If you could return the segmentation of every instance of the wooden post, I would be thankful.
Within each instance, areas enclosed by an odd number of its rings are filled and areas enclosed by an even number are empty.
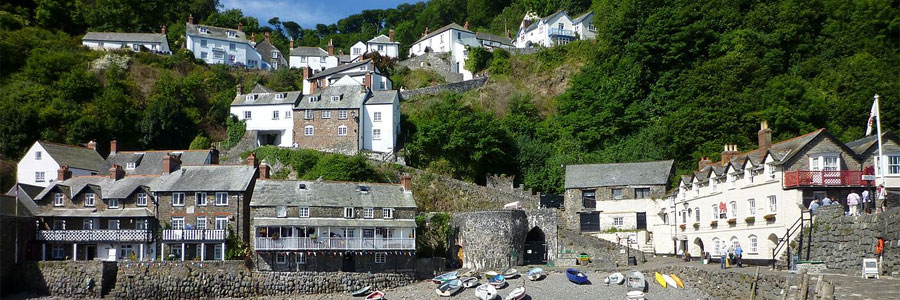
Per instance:
[[[755,300],[757,286],[759,277],[760,267],[758,266],[757,265],[754,280],[751,286],[750,296],[750,300]]]
[[[833,283],[829,282],[824,282],[823,285],[822,299],[825,300],[833,300],[835,299],[834,292],[834,287]]]
[[[820,274],[817,280],[815,290],[815,294],[817,298],[821,297],[822,293],[823,283],[823,276],[824,275]]]
[[[807,274],[805,268],[801,273],[801,283],[799,287],[797,300],[807,300],[809,283],[809,275]]]

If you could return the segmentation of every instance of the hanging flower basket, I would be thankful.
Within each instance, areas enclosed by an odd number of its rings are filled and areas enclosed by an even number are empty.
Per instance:
[[[683,224],[679,225],[679,226],[683,231],[686,227],[686,224]]]
[[[775,219],[775,214],[768,214],[764,216],[764,219],[768,221],[771,221]]]
[[[711,220],[710,226],[712,227],[716,227],[718,223],[718,221],[716,220],[712,221]]]
[[[755,217],[753,216],[749,216],[751,217],[746,217],[745,220],[746,223],[754,223],[755,221]]]
[[[727,221],[730,225],[734,225],[736,222],[736,218],[730,218],[732,219],[728,219]]]
[[[693,226],[696,230],[697,229],[700,227],[700,223],[694,223]]]

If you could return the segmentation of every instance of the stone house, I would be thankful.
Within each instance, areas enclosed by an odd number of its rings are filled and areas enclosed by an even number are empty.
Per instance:
[[[250,92],[244,93],[242,86],[238,84],[237,93],[230,106],[230,113],[244,122],[248,131],[256,131],[256,141],[255,146],[275,145],[281,147],[289,147],[293,146],[294,131],[293,106],[302,96],[300,91],[277,92],[261,85],[257,84]]]
[[[270,35],[267,31],[263,41],[254,45],[255,49],[259,54],[264,64],[263,68],[265,69],[276,70],[280,68],[288,68],[290,67],[287,60],[280,50],[271,43],[270,39]]]
[[[882,133],[882,147],[884,167],[885,171],[884,174],[885,186],[889,191],[889,193],[896,194],[900,193],[900,139],[892,133]],[[879,163],[878,155],[877,135],[872,135],[847,143],[847,146],[853,149],[863,162],[863,171],[872,168],[873,173],[877,178],[879,183],[882,173],[881,167],[878,167]],[[893,199],[899,196],[892,196]]]
[[[250,203],[254,235],[253,242],[258,267],[265,270],[286,271],[403,272],[412,272],[415,268],[415,224],[416,206],[411,190],[411,178],[407,175],[402,176],[400,185],[392,184],[317,181],[277,180],[268,180],[268,167],[264,165],[260,167],[260,179],[254,187],[254,200]]]

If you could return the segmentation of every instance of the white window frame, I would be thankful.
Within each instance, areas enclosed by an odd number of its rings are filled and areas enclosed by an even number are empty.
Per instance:
[[[110,198],[109,201],[109,208],[119,208],[119,202],[117,198]]]
[[[286,218],[287,216],[287,210],[286,206],[280,205],[275,207],[276,215],[277,218]]]
[[[755,216],[756,212],[756,203],[754,198],[751,198],[747,200],[748,204],[748,212],[749,216]]]
[[[142,230],[148,230],[149,228],[149,221],[145,219],[138,219],[140,220],[135,220],[135,229]]]
[[[196,192],[195,195],[195,201],[197,206],[207,206],[208,202],[207,196],[208,196],[206,192]]]
[[[304,136],[314,136],[314,126],[312,125],[306,125],[304,128]]]
[[[136,163],[134,162],[129,162],[127,163],[126,164],[126,169],[135,169],[136,167]]]
[[[392,208],[382,208],[382,218],[385,219],[393,219],[394,217],[394,209]]]
[[[252,119],[252,112],[250,111],[244,111],[244,118],[245,120],[249,120]]]
[[[374,217],[374,209],[372,208],[364,208],[363,211],[363,218],[368,219],[373,219]]]
[[[884,155],[887,157],[887,161],[886,165],[887,169],[887,175],[900,175],[900,155]]]
[[[382,120],[382,116],[381,112],[373,112],[373,121],[376,122],[381,122]]]
[[[93,230],[95,229],[93,225],[93,223],[94,219],[89,218],[85,218],[84,220],[83,218],[83,230]]]
[[[354,207],[345,207],[344,210],[344,218],[346,218],[351,219],[355,217],[355,211]]]
[[[302,206],[298,208],[298,217],[303,218],[309,218],[310,214],[310,208],[306,206]]]
[[[285,111],[284,115],[284,119],[292,119],[292,112],[290,111]]]
[[[54,197],[54,201],[53,206],[59,207],[64,205],[64,195],[65,194],[57,192],[59,193],[55,193]]]
[[[228,193],[226,192],[216,192],[215,206],[227,206],[229,205],[228,200]]]
[[[340,101],[341,96],[331,96],[330,98],[332,102],[336,102]]]
[[[121,226],[121,221],[119,220],[108,220],[108,230],[120,230]]]
[[[66,228],[66,220],[62,220],[56,219],[57,220],[53,220],[52,230],[65,230]]]
[[[701,218],[699,207],[695,207],[694,214],[695,212],[695,218],[696,222],[700,222]]]
[[[347,119],[348,115],[347,110],[339,110],[338,113],[338,119],[343,119],[341,120]]]
[[[769,201],[769,213],[773,214],[777,213],[777,199],[776,195],[770,195],[767,197]]]
[[[375,262],[381,264],[386,263],[386,253],[382,252],[376,252],[374,256]]]
[[[84,205],[89,207],[93,207],[96,206],[96,197],[94,193],[85,193],[84,196]]]
[[[306,63],[307,61],[307,57],[305,56],[301,56],[300,58],[300,62],[302,63]]]
[[[284,252],[276,252],[276,264],[286,264],[287,262],[287,254]]]
[[[225,216],[217,216],[215,219],[215,227],[213,227],[217,230],[226,230],[228,226],[228,218]]]
[[[273,113],[272,120],[279,120],[280,118],[280,111],[278,110],[274,110]]]
[[[196,229],[201,230],[206,230],[207,228],[207,217],[205,216],[198,216],[196,220]]]
[[[314,119],[314,114],[313,110],[305,110],[304,115],[304,119],[310,120]]]
[[[273,58],[277,59],[278,57],[278,53],[277,51],[273,51],[271,54],[271,58]]]
[[[185,229],[185,218],[183,217],[172,217],[171,220],[171,226],[173,230],[181,230]]]
[[[172,193],[172,206],[178,207],[182,207],[185,206],[185,194],[181,192],[175,192],[177,193]]]
[[[712,205],[713,209],[713,216],[712,220],[716,220],[719,219],[719,206],[718,204],[714,204]]]
[[[730,212],[731,218],[737,218],[737,203],[736,201],[732,201],[729,203],[730,207]]]
[[[374,129],[373,128],[372,135],[372,139],[375,140],[381,140],[381,129],[376,129],[378,128]]]
[[[610,191],[610,196],[612,200],[620,200],[624,199],[624,189],[622,188],[611,188]],[[618,191],[618,195],[616,195],[617,193]]]
[[[321,118],[324,119],[330,119],[331,117],[331,111],[327,110],[321,112]]]
[[[749,238],[749,245],[748,254],[757,254],[758,252],[758,237],[755,235],[750,235]]]
[[[220,243],[216,243],[214,246],[214,257],[213,255],[214,260],[223,260],[224,258],[222,257],[223,249],[222,250],[223,245]]]
[[[613,226],[619,227],[624,226],[624,217],[613,217]]]
[[[37,160],[42,160],[42,152],[40,151],[36,151],[34,154],[34,159]]]
[[[305,256],[303,252],[299,252],[296,256],[296,263],[299,264],[306,264],[307,261]]]
[[[722,247],[721,240],[718,238],[713,238],[713,242],[714,248],[713,252],[715,256],[721,256],[721,245]]]
[[[339,125],[341,126],[338,126],[338,136],[347,136],[348,130],[347,126],[343,125]]]
[[[45,182],[46,179],[45,176],[46,173],[42,171],[39,171],[35,172],[35,182]]]
[[[136,206],[147,206],[148,195],[145,193],[141,192],[136,194]]]

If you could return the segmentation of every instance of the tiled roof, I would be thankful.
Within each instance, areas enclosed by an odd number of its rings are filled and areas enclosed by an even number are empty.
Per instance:
[[[103,158],[95,150],[83,147],[59,144],[41,141],[37,141],[53,159],[60,165],[66,165],[70,167],[98,172],[102,171],[104,165]]]
[[[326,69],[313,75],[308,78],[313,79],[325,77],[355,68],[362,66],[370,62],[370,60],[366,59],[360,61],[341,65],[334,67]]]
[[[310,95],[305,95],[295,103],[293,109],[329,109],[352,108],[361,108],[365,101],[369,96],[366,87],[359,85],[335,85],[329,86]],[[339,101],[332,101],[331,96],[339,96]],[[316,101],[309,101],[312,96],[318,97]]]
[[[166,36],[161,33],[133,33],[111,32],[89,32],[84,35],[83,40],[110,41],[136,42],[157,43],[167,43]]]
[[[382,34],[381,34],[369,40],[368,43],[373,43],[392,44],[399,44],[398,42],[394,41],[390,41],[390,38]]]
[[[594,12],[592,11],[590,11],[586,13],[574,19],[573,18],[573,23],[579,23],[583,21],[583,20],[589,16],[594,14]]]
[[[414,44],[419,42],[430,38],[439,34],[443,32],[451,29],[465,32],[472,33],[473,32],[467,29],[454,22],[453,22],[432,32],[428,34],[417,40]]]
[[[328,56],[328,52],[318,47],[311,47],[301,46],[290,49],[290,56],[309,56],[324,57]]]
[[[360,207],[382,207],[405,208],[415,208],[416,206],[412,193],[403,191],[402,186],[397,184],[365,183],[320,181],[274,180],[258,180],[255,185],[251,206],[265,206],[288,205],[343,207],[347,206]],[[368,192],[362,192],[360,186],[368,188]]]
[[[188,23],[186,26],[186,31],[187,35],[213,38],[244,43],[249,43],[244,32],[236,29],[224,28],[205,25],[192,24]],[[207,28],[208,33],[204,34],[199,31],[200,27]],[[229,30],[231,32],[235,32],[235,37],[229,37],[228,34]]]
[[[492,41],[501,43],[502,44],[511,46],[512,44],[512,40],[508,38],[501,36],[495,35],[493,34],[479,32],[475,34],[476,39]]]
[[[233,106],[267,105],[292,104],[302,97],[302,92],[298,91],[264,93],[256,94],[256,89],[252,92],[255,94],[253,100],[247,100],[247,94],[236,95],[231,104]],[[278,98],[278,94],[282,94],[282,98]]]
[[[160,176],[159,180],[155,182],[151,189],[155,191],[164,192],[193,191],[230,191],[234,192],[247,190],[256,173],[255,167],[245,165],[206,165],[204,166],[183,166],[178,170],[171,173]]]
[[[638,185],[663,185],[667,184],[672,171],[674,160],[659,161],[630,163],[595,164],[577,165],[570,165],[566,166],[565,189],[576,188],[585,188],[609,186]]]
[[[98,174],[108,174],[111,166],[116,165],[122,166],[127,175],[157,175],[162,173],[162,162],[164,157],[168,155],[173,155],[180,160],[182,166],[191,165],[201,165],[210,163],[211,155],[210,150],[161,150],[157,151],[147,151],[143,152],[137,151],[120,151],[109,155],[106,160],[105,168]],[[136,163],[135,169],[127,169],[127,163]]]

